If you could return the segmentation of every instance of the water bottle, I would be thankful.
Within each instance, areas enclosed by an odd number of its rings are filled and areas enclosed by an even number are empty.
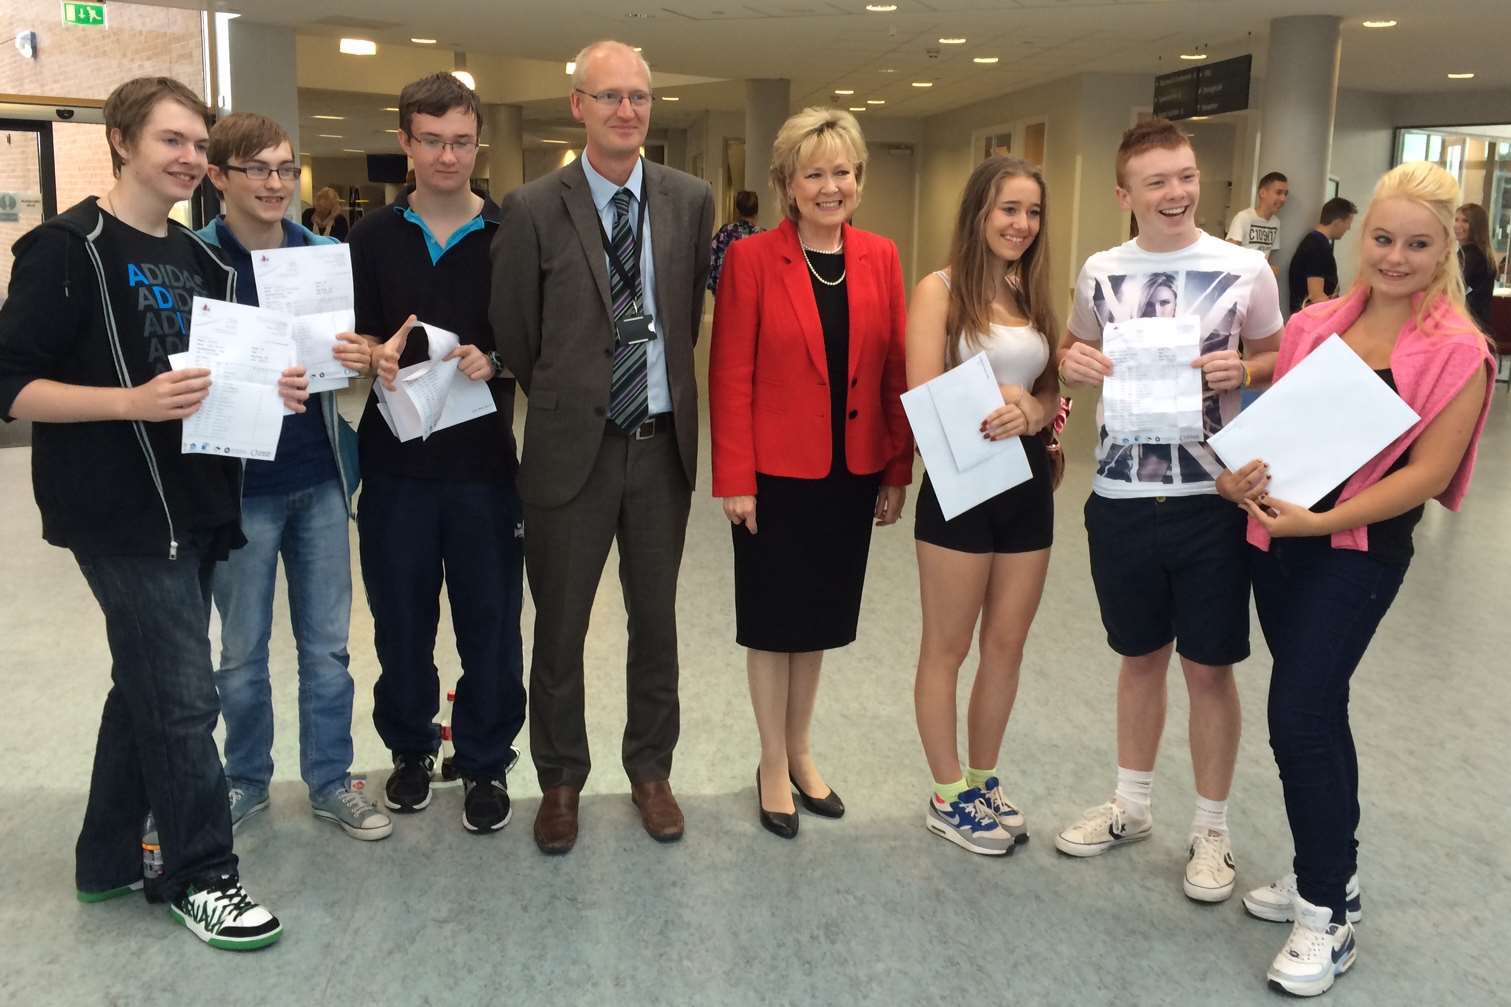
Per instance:
[[[142,866],[144,879],[150,881],[160,878],[164,872],[164,863],[154,816],[149,812],[144,823],[141,843],[142,847]]]

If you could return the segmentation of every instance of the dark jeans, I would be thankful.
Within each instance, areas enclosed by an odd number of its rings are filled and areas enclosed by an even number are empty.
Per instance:
[[[1268,703],[1270,741],[1280,774],[1295,850],[1294,865],[1300,896],[1314,905],[1330,907],[1335,922],[1344,922],[1346,880],[1357,870],[1358,762],[1348,718],[1349,681],[1403,580],[1407,567],[1384,562],[1356,550],[1332,549],[1327,540],[1277,540],[1268,554],[1254,549],[1253,588],[1259,619],[1274,661]]]
[[[366,473],[358,508],[359,550],[362,574],[374,623],[375,647],[381,670],[374,692],[374,724],[384,743],[394,754],[420,754],[439,750],[440,680],[433,658],[442,584],[446,585],[461,668],[452,719],[457,770],[465,776],[501,778],[508,764],[511,744],[523,726],[525,713],[520,623],[523,588],[523,530],[521,505],[511,483],[411,479],[382,473]]]
[[[212,561],[182,547],[178,559],[129,556],[75,556],[104,614],[112,660],[111,687],[104,704],[84,822],[76,849],[76,885],[82,891],[101,891],[131,883],[142,876],[142,826],[150,806],[156,822],[166,873],[146,890],[152,901],[172,901],[193,881],[237,873],[224,774],[213,732],[220,712],[208,634]]]

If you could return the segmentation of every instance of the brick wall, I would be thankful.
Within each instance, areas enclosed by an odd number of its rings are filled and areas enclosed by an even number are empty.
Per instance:
[[[0,0],[0,93],[67,99],[103,100],[117,84],[137,76],[162,75],[174,77],[203,95],[205,88],[199,12],[112,2],[108,3],[106,29],[62,25],[59,0]],[[57,122],[53,127],[58,209],[66,209],[89,195],[102,195],[113,181],[103,125]],[[31,133],[0,133],[0,191],[38,192],[35,141]],[[11,244],[38,221],[24,219],[16,224],[0,222],[0,298],[7,292],[12,260]],[[8,41],[25,29],[38,33],[37,59],[28,60]]]
[[[205,93],[199,12],[115,2],[107,4],[107,25],[104,29],[62,25],[59,0],[5,0],[0,5],[0,63],[0,92],[70,98],[104,99],[118,83],[137,76],[162,75],[175,77],[200,93]],[[26,60],[10,42],[23,29],[38,33],[37,59]]]

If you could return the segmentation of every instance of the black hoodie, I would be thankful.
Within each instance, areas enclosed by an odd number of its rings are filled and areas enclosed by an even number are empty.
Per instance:
[[[9,296],[0,310],[0,415],[9,422],[15,397],[34,379],[49,379],[67,384],[100,387],[135,387],[169,369],[161,341],[144,339],[139,321],[121,308],[136,296],[185,301],[185,287],[129,287],[128,270],[140,270],[125,259],[118,242],[157,241],[189,275],[189,286],[217,299],[234,300],[235,276],[192,231],[170,220],[168,239],[151,239],[101,212],[92,197],[33,229],[16,242]],[[180,543],[237,542],[241,466],[235,459],[181,453],[181,422],[103,421],[78,423],[34,423],[32,453],[33,484],[46,541],[86,555],[138,555],[177,558]],[[186,328],[188,304],[177,304],[178,323]]]

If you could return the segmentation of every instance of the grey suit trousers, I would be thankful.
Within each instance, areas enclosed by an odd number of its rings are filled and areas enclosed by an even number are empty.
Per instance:
[[[611,544],[618,542],[620,578],[628,617],[627,717],[622,746],[623,767],[632,783],[669,779],[680,723],[676,618],[676,589],[692,496],[673,429],[646,440],[634,440],[608,424],[590,475],[578,496],[558,507],[525,506],[527,572],[536,613],[529,695],[531,751],[542,789],[566,785],[580,790],[589,775],[590,761],[584,714],[584,646],[594,600]]]

